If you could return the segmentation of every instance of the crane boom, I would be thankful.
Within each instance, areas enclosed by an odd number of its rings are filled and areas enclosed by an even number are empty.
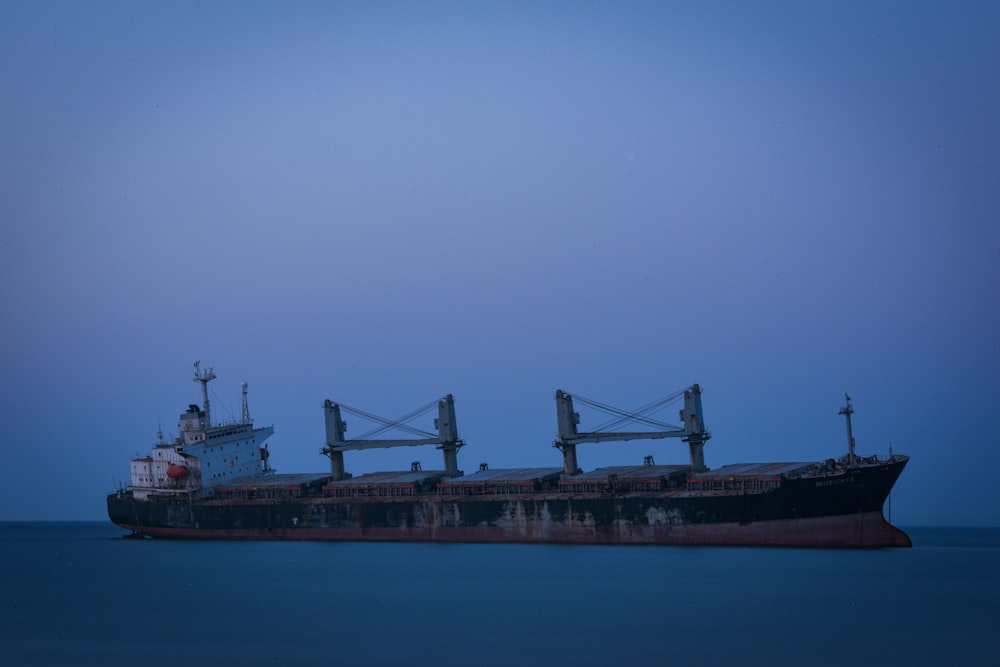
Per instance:
[[[408,446],[434,445],[443,444],[445,441],[440,438],[432,438],[428,439],[368,440],[361,440],[345,441],[340,444],[327,446],[323,451],[330,452],[345,451]]]
[[[608,441],[626,441],[640,439],[660,439],[674,437],[684,437],[688,434],[682,430],[675,431],[635,432],[605,432],[579,433],[567,439],[566,442],[579,443],[589,442],[596,443]]]

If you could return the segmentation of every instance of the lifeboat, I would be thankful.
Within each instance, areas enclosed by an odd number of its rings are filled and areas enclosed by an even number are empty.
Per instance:
[[[167,477],[171,479],[186,479],[189,475],[189,471],[187,467],[183,465],[174,464],[170,464],[167,469]]]

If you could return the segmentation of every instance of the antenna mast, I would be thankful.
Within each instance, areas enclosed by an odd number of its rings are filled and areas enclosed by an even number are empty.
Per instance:
[[[848,466],[854,466],[856,461],[855,454],[855,442],[852,434],[851,415],[854,411],[851,405],[851,398],[845,391],[846,407],[840,409],[839,414],[844,415],[846,419],[848,446]]]
[[[250,423],[251,421],[247,398],[248,388],[248,384],[244,381],[241,385],[242,389],[242,406],[241,423],[246,424]]]
[[[207,387],[208,382],[216,378],[214,371],[211,367],[203,372],[200,368],[200,360],[195,360],[194,365],[195,372],[193,380],[202,384],[203,402],[203,409],[205,413],[205,422],[207,427],[211,427],[210,408]]]

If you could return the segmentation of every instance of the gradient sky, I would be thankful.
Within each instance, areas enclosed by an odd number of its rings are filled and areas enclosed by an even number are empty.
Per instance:
[[[216,417],[239,416],[240,381],[247,381],[256,423],[275,425],[271,462],[282,472],[323,471],[323,398],[393,418],[447,393],[455,394],[463,469],[562,465],[554,439],[556,388],[631,409],[697,381],[704,389],[708,464],[826,459],[847,450],[841,407],[845,390],[853,396],[858,452],[913,456],[892,497],[894,523],[1000,526],[998,407],[1000,397],[1000,2],[311,3],[7,2],[0,7],[0,310],[2,317],[0,412],[5,428],[0,519],[103,519],[105,494],[129,477],[128,459],[149,452],[158,427],[176,435],[178,412],[200,399],[191,364],[197,358],[220,375],[211,388]],[[685,446],[676,439],[580,446],[581,466],[685,461]],[[440,465],[439,451],[406,449],[347,454],[350,472]],[[583,428],[605,421],[583,412]],[[349,420],[349,437],[367,427]]]

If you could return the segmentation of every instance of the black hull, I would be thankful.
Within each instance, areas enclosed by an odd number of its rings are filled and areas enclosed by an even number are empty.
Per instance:
[[[747,545],[835,547],[910,547],[907,535],[884,520],[881,507],[906,463],[904,459],[846,470],[838,475],[784,480],[778,489],[761,493],[704,492],[684,491],[622,494],[547,492],[508,495],[449,496],[426,493],[409,496],[356,498],[305,496],[279,500],[198,500],[179,502],[134,500],[128,492],[107,496],[110,521],[136,534],[161,538],[415,541],[627,544]]]

